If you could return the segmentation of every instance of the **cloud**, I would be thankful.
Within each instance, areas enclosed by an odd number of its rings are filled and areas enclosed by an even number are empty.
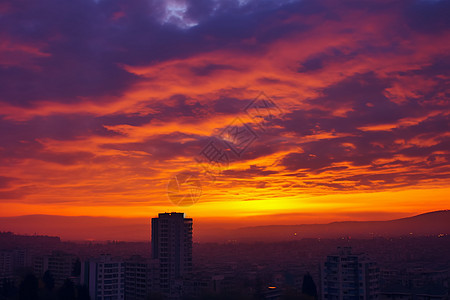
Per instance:
[[[449,172],[449,111],[450,25],[447,18],[449,6],[446,1],[380,1],[335,3],[331,1],[174,1],[87,0],[67,2],[52,0],[35,1],[19,0],[0,5],[0,158],[4,177],[0,177],[1,198],[10,203],[64,203],[67,207],[108,206],[112,215],[120,210],[112,206],[142,206],[147,202],[158,208],[164,205],[166,182],[173,173],[195,169],[195,157],[210,139],[239,117],[258,131],[258,138],[238,157],[233,157],[229,167],[214,184],[204,181],[205,211],[229,200],[235,214],[243,207],[262,213],[272,209],[294,210],[306,205],[300,195],[332,195],[445,187]],[[262,131],[243,110],[262,90],[284,111],[283,117],[272,119]],[[374,211],[384,210],[374,202]],[[278,206],[269,202],[279,198]],[[420,207],[420,198],[413,204]]]
[[[15,179],[15,178],[4,176],[0,176],[0,189],[3,189],[9,187],[11,184]]]

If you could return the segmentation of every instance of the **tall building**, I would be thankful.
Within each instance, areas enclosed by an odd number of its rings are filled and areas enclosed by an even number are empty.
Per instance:
[[[192,242],[193,222],[191,218],[185,218],[184,213],[173,213],[160,213],[158,218],[152,218],[152,259],[159,259],[159,265],[160,291],[165,294],[168,298],[175,298],[180,295],[180,291],[182,287],[184,279],[190,277],[192,272]]]
[[[351,247],[339,247],[337,254],[327,256],[326,260],[321,266],[321,291],[322,299],[333,300],[365,300],[378,299],[379,293],[379,269],[376,263],[372,261],[364,254],[356,254],[352,253]]]
[[[108,255],[103,255],[98,258],[85,261],[81,264],[81,276],[80,281],[81,285],[85,285],[88,287],[90,296],[92,300],[119,300],[125,298],[125,263],[121,260],[115,259]]]

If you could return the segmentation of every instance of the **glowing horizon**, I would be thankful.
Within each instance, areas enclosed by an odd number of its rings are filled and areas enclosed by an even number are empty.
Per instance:
[[[182,211],[201,222],[211,220],[231,224],[266,224],[268,216],[280,224],[322,223],[346,220],[385,220],[449,208],[450,145],[449,116],[450,25],[445,14],[448,5],[445,1],[397,2],[373,2],[366,6],[351,2],[339,5],[330,1],[268,1],[264,6],[254,1],[227,3],[218,0],[208,7],[188,1],[154,1],[130,3],[126,1],[90,1],[69,4],[46,0],[34,5],[9,2],[0,5],[0,21],[11,26],[1,26],[0,59],[0,217],[40,214],[70,216],[149,217],[165,211]],[[205,177],[195,160],[210,140],[238,118],[249,121],[244,110],[262,91],[284,112],[267,123],[254,140],[239,156],[235,155],[214,182]],[[183,172],[190,172],[199,177],[203,192],[197,203],[188,207],[175,207],[168,197],[167,186],[171,177]]]

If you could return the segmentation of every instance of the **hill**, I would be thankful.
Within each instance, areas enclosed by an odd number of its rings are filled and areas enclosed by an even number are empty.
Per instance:
[[[412,235],[416,236],[446,234],[450,234],[450,210],[442,210],[400,219],[385,221],[349,221],[324,224],[280,225],[259,226],[234,229],[223,229],[215,228],[216,224],[197,223],[194,227],[194,240],[201,242],[224,242],[228,240],[236,240],[240,242],[265,241],[280,241],[307,238],[338,238],[342,237],[363,238],[371,238],[375,236],[391,237]],[[9,231],[19,234],[40,234],[58,236],[65,240],[99,240],[144,241],[150,241],[150,218],[122,218],[74,216],[40,215],[28,215],[15,217],[0,217],[0,231]]]
[[[338,238],[342,237],[363,238],[370,238],[376,236],[390,237],[415,235],[416,236],[446,234],[450,234],[450,210],[442,210],[404,218],[386,221],[354,221],[336,222],[325,224],[282,225],[261,226],[240,228],[230,232],[230,238],[236,239],[240,241],[244,240],[251,241],[276,241],[306,238]]]

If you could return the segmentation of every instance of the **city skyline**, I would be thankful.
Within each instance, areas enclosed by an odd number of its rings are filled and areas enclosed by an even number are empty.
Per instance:
[[[450,0],[0,0],[0,300],[450,300]]]
[[[258,226],[247,226],[248,222],[237,223],[232,227],[226,227],[226,223],[209,222],[205,223],[196,221],[196,228],[192,240],[201,243],[216,242],[220,243],[232,241],[241,242],[264,242],[297,241],[302,239],[329,238],[346,238],[350,237],[364,239],[421,236],[447,236],[450,229],[450,210],[442,210],[403,218],[384,221],[375,220],[367,221],[345,221],[339,222],[285,225],[275,224],[273,219],[267,219],[265,224]],[[36,215],[13,218],[0,218],[0,232],[32,236],[52,236],[60,238],[64,241],[91,242],[119,241],[140,242],[148,241],[148,237],[152,235],[150,218],[127,219],[119,218],[68,217]],[[185,214],[173,212],[166,212],[150,217],[153,219],[162,214]],[[29,227],[28,223],[34,223],[33,227]]]
[[[192,243],[192,237],[194,220],[179,212],[160,213],[151,220],[152,243],[140,243],[112,241],[107,243],[93,242],[70,242],[47,236],[23,236],[0,232],[0,298],[7,300],[21,299],[26,300],[118,300],[122,299],[143,300],[216,300],[225,299],[248,300],[317,300],[321,299],[349,300],[364,299],[368,300],[411,299],[424,299],[447,300],[449,292],[449,235],[410,235],[396,237],[350,238],[305,238],[294,241],[263,242],[241,241],[229,241],[225,243]],[[409,224],[402,224],[408,228],[414,228]],[[439,217],[428,216],[436,219],[439,223]]]
[[[39,215],[97,217],[107,225],[119,219],[147,218],[161,212],[181,209],[206,227],[231,228],[275,224],[285,225],[355,221],[390,220],[449,208],[449,113],[450,25],[448,21],[449,1],[380,1],[335,3],[327,0],[311,1],[207,1],[68,1],[45,0],[40,2],[5,1],[0,6],[0,217]]]

